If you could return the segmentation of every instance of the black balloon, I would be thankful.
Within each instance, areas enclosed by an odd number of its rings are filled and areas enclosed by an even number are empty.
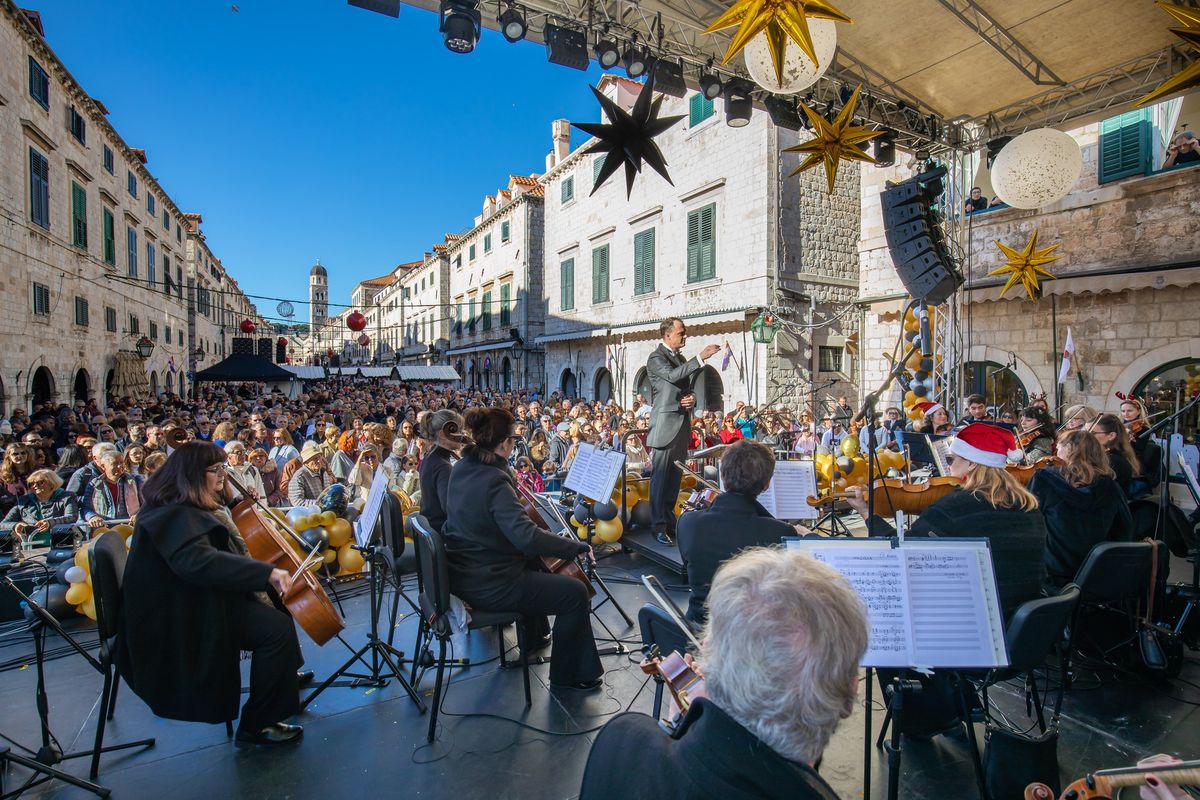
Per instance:
[[[329,544],[329,534],[326,528],[320,526],[307,529],[299,534],[310,550],[315,547],[319,553],[323,553]]]
[[[906,341],[912,343],[918,336],[920,334],[916,331],[904,331],[904,337]]]
[[[338,517],[344,517],[349,503],[348,494],[344,485],[340,483],[335,483],[328,487],[317,500],[317,504],[321,511],[333,511]]]
[[[653,522],[652,513],[649,502],[643,500],[634,505],[630,512],[630,527],[650,528]]]
[[[69,587],[59,583],[51,583],[36,588],[30,595],[31,599],[39,606],[45,609],[58,621],[63,621],[75,616],[74,607],[67,601],[66,596]],[[35,618],[34,612],[26,604],[22,602],[24,616],[27,621],[33,622]]]
[[[927,396],[928,392],[928,387],[922,383],[914,383],[911,386],[911,390],[915,396],[919,398]]]
[[[922,370],[918,370],[914,375],[914,380],[924,382],[928,380],[930,376],[928,371]]]
[[[920,369],[927,372],[931,372],[934,366],[932,358],[922,358],[919,365]]]
[[[585,503],[581,502],[577,502],[574,507],[573,512],[574,519],[581,524],[586,524],[591,520],[592,516],[590,507]]]
[[[609,521],[617,517],[619,510],[616,504],[610,502],[594,503],[593,512],[597,520],[605,521]]]

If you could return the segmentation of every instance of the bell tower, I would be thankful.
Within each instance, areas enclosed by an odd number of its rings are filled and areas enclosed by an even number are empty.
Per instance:
[[[309,293],[310,307],[310,328],[314,331],[327,322],[328,312],[328,296],[327,273],[326,268],[320,264],[319,259],[310,271],[310,289]]]

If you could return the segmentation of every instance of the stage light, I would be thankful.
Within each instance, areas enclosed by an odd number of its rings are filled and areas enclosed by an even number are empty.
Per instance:
[[[628,77],[633,78],[638,78],[644,75],[648,72],[650,65],[650,58],[646,52],[637,47],[635,43],[626,50],[624,56],[623,61]]]
[[[725,87],[726,124],[731,127],[743,127],[749,124],[753,110],[751,88],[749,84],[742,80],[731,80]]]
[[[894,165],[896,160],[895,133],[890,130],[885,130],[884,133],[874,139],[872,143],[873,149],[873,156],[877,162],[875,166],[882,167],[889,167]]]
[[[584,32],[550,24],[546,24],[544,35],[549,62],[583,71],[587,70],[589,63],[586,37]]]
[[[443,33],[445,46],[453,52],[466,54],[472,52],[480,36],[481,19],[477,4],[468,0],[442,0],[439,6],[439,30]]]
[[[499,16],[498,21],[502,35],[509,43],[515,43],[525,38],[528,30],[528,25],[523,13],[515,7],[511,6]]]
[[[595,56],[598,63],[603,69],[611,69],[619,63],[621,55],[618,45],[614,39],[606,38],[597,43],[594,49]]]
[[[802,121],[794,101],[772,95],[765,102],[766,108],[774,124],[779,127],[795,131],[802,130]]]
[[[699,79],[699,83],[701,92],[706,99],[711,100],[715,99],[721,95],[722,89],[722,83],[717,75],[708,73],[702,73]]]
[[[683,98],[687,91],[683,75],[683,68],[681,63],[668,61],[660,58],[654,65],[654,87],[655,91],[678,98]]]
[[[987,169],[991,169],[997,156],[1000,152],[1014,137],[1010,136],[1001,136],[988,141],[986,146],[987,156]]]

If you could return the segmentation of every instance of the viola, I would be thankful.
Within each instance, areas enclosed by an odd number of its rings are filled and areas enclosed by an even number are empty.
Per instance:
[[[589,598],[595,596],[596,592],[594,587],[586,573],[575,558],[565,559],[549,556],[541,556],[540,559],[546,571],[555,574],[565,575],[579,580],[584,584],[588,591]],[[518,482],[517,489],[524,511],[531,521],[540,528],[550,533],[554,533],[527,492]]]
[[[1046,456],[1036,460],[1033,464],[1027,465],[1022,465],[1010,464],[1006,466],[1006,471],[1020,482],[1022,486],[1027,486],[1033,475],[1037,471],[1044,468],[1062,466],[1063,460],[1055,456]]]
[[[959,488],[962,484],[961,480],[952,476],[934,477],[923,483],[914,483],[901,478],[879,478],[874,483],[875,514],[879,516],[891,516],[900,511],[912,515],[922,514],[935,502]],[[809,497],[807,502],[816,508],[839,499],[854,496],[848,492],[836,492],[823,497]]]
[[[697,669],[682,656],[679,652],[675,651],[663,657],[657,645],[652,645],[649,655],[641,662],[640,667],[645,674],[654,676],[663,681],[681,715],[685,715],[695,697],[704,696],[704,679]]]
[[[1083,800],[1111,800],[1121,788],[1144,785],[1146,774],[1152,774],[1165,784],[1174,785],[1190,785],[1200,783],[1200,760],[1149,767],[1135,767],[1104,770],[1088,774],[1065,787],[1060,799]],[[1055,796],[1050,788],[1040,783],[1029,784],[1024,793],[1024,800],[1055,800]]]

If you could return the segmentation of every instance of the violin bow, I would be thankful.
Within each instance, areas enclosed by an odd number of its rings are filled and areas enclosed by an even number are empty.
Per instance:
[[[690,627],[684,620],[680,611],[666,595],[665,590],[660,581],[654,575],[643,575],[641,580],[656,602],[667,614],[698,650],[701,648],[701,644],[692,631]]]
[[[226,477],[245,499],[249,499],[256,508],[280,530],[303,548],[307,554],[291,578],[293,582],[319,558],[324,558],[315,545],[311,545],[301,537],[299,533],[283,522],[263,503],[261,499],[253,496],[247,487],[242,484],[226,463],[225,467]]]

